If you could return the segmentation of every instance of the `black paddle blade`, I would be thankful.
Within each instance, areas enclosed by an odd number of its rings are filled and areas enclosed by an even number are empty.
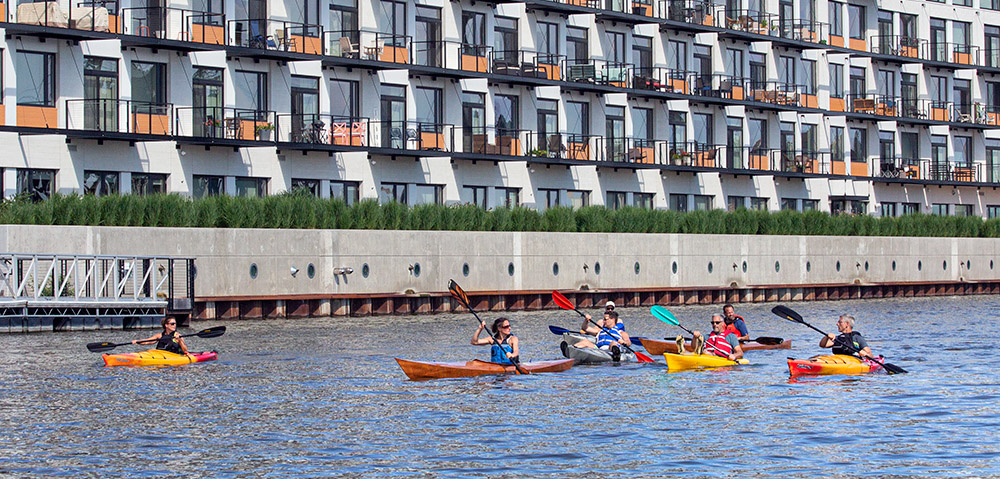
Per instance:
[[[119,345],[114,343],[108,342],[96,342],[92,343],[89,343],[85,346],[92,352],[102,352],[109,351],[113,349]]]
[[[778,305],[771,309],[773,314],[788,320],[799,323],[804,323],[802,316],[793,310],[789,308],[782,305]]]
[[[883,368],[885,369],[886,373],[891,375],[894,374],[904,374],[908,372],[905,369],[889,363],[883,363]]]
[[[219,326],[200,331],[194,334],[201,338],[212,338],[217,337],[223,335],[226,331],[226,326]]]
[[[773,337],[757,337],[753,341],[763,345],[779,345],[784,342],[783,338]]]

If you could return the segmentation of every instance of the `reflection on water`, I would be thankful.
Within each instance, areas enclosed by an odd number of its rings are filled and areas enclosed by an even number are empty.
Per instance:
[[[792,338],[793,350],[749,351],[750,366],[670,375],[659,365],[579,366],[565,373],[410,382],[392,358],[441,361],[488,358],[488,348],[468,345],[476,324],[471,315],[229,322],[227,335],[213,339],[190,338],[191,349],[217,349],[219,361],[176,368],[108,368],[83,345],[97,340],[124,341],[143,336],[145,332],[85,332],[0,336],[0,420],[5,425],[0,447],[0,476],[245,476],[590,477],[594,471],[609,477],[728,476],[804,477],[829,476],[1000,476],[993,429],[1000,407],[993,349],[985,349],[986,360],[970,356],[998,309],[991,297],[856,301],[790,304],[815,326],[832,333],[839,313],[853,313],[874,351],[911,374],[789,379],[784,358],[818,354],[819,333],[769,314],[772,304],[738,305],[753,334]],[[580,321],[572,312],[509,313],[526,360],[557,358],[559,338],[547,332],[548,324],[573,327]],[[630,333],[661,338],[678,334],[642,309],[622,309]],[[670,308],[687,328],[707,330],[715,305]]]

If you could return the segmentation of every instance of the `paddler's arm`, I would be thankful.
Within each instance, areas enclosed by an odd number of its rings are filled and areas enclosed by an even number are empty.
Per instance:
[[[148,338],[139,340],[134,340],[133,339],[132,344],[138,345],[139,344],[153,342],[159,340],[162,335],[162,333],[157,333],[152,336]]]
[[[472,345],[486,345],[494,343],[492,337],[480,339],[480,335],[485,328],[485,324],[481,322],[480,323],[473,336],[471,342]]]
[[[188,351],[187,347],[184,341],[184,339],[178,336],[177,339],[178,344],[185,355],[192,355]]]
[[[595,335],[602,331],[598,328],[590,325],[590,323],[592,316],[586,313],[580,330],[581,334]]]
[[[508,358],[517,358],[519,355],[519,339],[515,336],[510,336],[508,339],[508,344],[510,344],[512,351],[511,353],[508,353]]]
[[[823,348],[830,348],[834,346],[836,337],[833,333],[829,333],[824,337],[820,341],[819,346]]]
[[[737,340],[735,345],[734,352],[730,355],[729,359],[735,361],[740,359],[744,357],[743,351],[738,340]]]
[[[620,331],[620,332],[622,340],[622,344],[629,346],[632,344],[629,335],[623,330]]]

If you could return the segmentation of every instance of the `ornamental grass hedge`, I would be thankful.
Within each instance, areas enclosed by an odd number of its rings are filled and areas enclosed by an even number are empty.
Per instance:
[[[846,215],[834,216],[820,212],[721,210],[681,212],[626,207],[616,210],[593,206],[573,210],[567,207],[550,208],[542,212],[522,207],[485,210],[473,205],[423,205],[408,207],[398,203],[381,204],[368,200],[349,206],[340,200],[316,198],[306,194],[286,194],[261,198],[221,196],[197,199],[172,194],[147,196],[101,196],[57,195],[40,203],[17,198],[0,204],[0,224],[178,227],[317,229],[377,229],[414,230],[583,232],[868,236],[967,237],[1000,237],[1000,219],[983,220],[979,217],[944,217],[918,214],[886,218]]]

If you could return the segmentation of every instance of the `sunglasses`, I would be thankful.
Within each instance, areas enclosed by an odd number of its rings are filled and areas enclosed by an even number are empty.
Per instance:
[[[711,324],[721,324],[724,322],[722,321],[711,321]]]
[[[168,325],[176,325],[176,322],[167,322],[169,323],[165,323]]]
[[[505,325],[504,325],[499,328],[503,329],[510,329],[511,327],[511,325],[509,324]]]

